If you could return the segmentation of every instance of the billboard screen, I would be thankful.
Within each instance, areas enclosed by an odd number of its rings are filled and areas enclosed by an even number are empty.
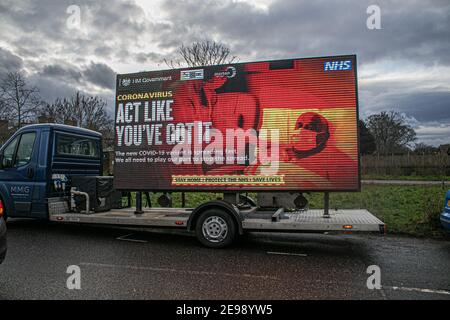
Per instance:
[[[156,71],[117,75],[115,119],[115,185],[116,189],[164,191],[278,190],[293,191],[359,191],[358,122],[356,64],[356,55],[282,60]]]

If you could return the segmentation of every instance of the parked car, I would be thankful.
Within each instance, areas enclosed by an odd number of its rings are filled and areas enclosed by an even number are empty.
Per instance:
[[[444,207],[444,211],[441,215],[441,218],[440,218],[442,226],[448,231],[450,232],[450,190],[448,190],[446,194],[445,202]]]
[[[6,223],[2,217],[0,215],[0,263],[2,263],[3,262],[6,255],[7,248],[6,239]]]

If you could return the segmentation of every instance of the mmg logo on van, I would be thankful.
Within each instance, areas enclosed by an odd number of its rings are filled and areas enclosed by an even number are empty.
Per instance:
[[[352,60],[341,60],[339,61],[328,61],[324,63],[324,71],[337,71],[352,70]]]
[[[11,186],[10,191],[11,194],[14,195],[28,195],[30,192],[30,187],[28,186]]]

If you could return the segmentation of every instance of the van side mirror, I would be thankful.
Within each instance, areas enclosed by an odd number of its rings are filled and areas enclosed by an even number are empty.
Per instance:
[[[4,155],[2,154],[0,154],[0,169],[2,169],[9,168],[13,166],[12,161],[11,159],[5,159]]]

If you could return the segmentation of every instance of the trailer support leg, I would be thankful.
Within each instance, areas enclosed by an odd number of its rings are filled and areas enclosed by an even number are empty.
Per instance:
[[[143,213],[142,206],[142,192],[136,192],[136,209],[134,213],[137,214],[141,214]]]
[[[235,205],[239,203],[239,193],[233,192],[224,192],[223,195],[224,202],[225,201]]]
[[[146,206],[150,208],[152,207],[151,198],[150,199],[150,194],[148,191],[143,194],[145,194],[146,202]]]
[[[132,206],[132,197],[131,192],[127,192],[127,207],[131,208]]]
[[[324,213],[323,218],[330,218],[329,211],[329,192],[325,192],[324,195]]]

